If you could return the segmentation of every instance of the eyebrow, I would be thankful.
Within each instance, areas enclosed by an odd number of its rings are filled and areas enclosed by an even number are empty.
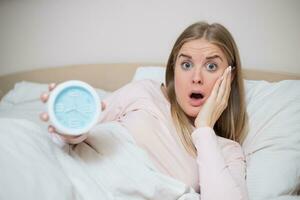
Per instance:
[[[206,57],[206,60],[210,60],[218,58],[222,61],[224,60],[218,55],[214,55],[212,56]],[[179,54],[178,58],[182,57],[186,57],[187,58],[192,59],[192,56],[190,56],[182,53],[180,54]]]
[[[222,61],[224,60],[218,55],[214,55],[212,56],[206,57],[207,60],[210,60],[218,58]]]
[[[181,57],[185,57],[191,59],[192,59],[192,56],[191,56],[184,54],[180,53],[182,54],[179,54],[178,58]]]

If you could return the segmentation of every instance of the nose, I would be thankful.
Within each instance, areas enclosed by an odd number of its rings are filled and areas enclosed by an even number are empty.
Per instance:
[[[198,68],[197,70],[196,68],[193,74],[192,80],[193,84],[203,84],[202,74],[201,69]]]

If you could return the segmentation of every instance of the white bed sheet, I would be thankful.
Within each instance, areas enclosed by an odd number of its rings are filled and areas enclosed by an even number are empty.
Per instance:
[[[146,155],[141,149],[137,147],[127,130],[115,122],[102,124],[97,126],[91,131],[88,139],[84,142],[74,146],[67,145],[60,147],[54,143],[46,130],[29,119],[20,119],[2,116],[0,119],[0,164],[1,177],[0,180],[0,199],[84,199],[88,200],[99,199],[104,199],[108,200],[115,199],[181,199],[199,199],[199,195],[184,184],[160,173],[156,170]]]

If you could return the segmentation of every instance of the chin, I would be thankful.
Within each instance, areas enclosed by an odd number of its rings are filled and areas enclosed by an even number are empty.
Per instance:
[[[197,117],[201,107],[190,107],[186,109],[184,109],[185,114],[189,117],[192,118],[196,118]]]

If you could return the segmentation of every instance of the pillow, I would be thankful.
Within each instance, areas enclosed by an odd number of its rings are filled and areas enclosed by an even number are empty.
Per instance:
[[[250,200],[277,199],[293,198],[296,193],[300,194],[300,80],[289,80],[272,83],[264,81],[255,81],[245,80],[246,103],[249,119],[249,132],[245,140],[242,145],[246,156],[247,164],[247,182]],[[164,83],[165,67],[141,67],[136,70],[133,80],[152,79]]]
[[[145,79],[149,79],[159,81],[157,82],[164,83],[165,81],[165,69],[167,68],[160,66],[144,66],[137,68],[137,69],[133,77],[132,81],[136,81]]]
[[[48,84],[44,84],[33,82],[27,81],[23,81],[15,84],[14,88],[7,93],[2,99],[1,101],[8,103],[15,104],[19,104],[28,103],[34,101],[40,101],[40,94],[41,94],[48,91]],[[107,95],[107,91],[106,91],[102,89],[95,88],[96,91],[101,100],[102,99]]]
[[[40,97],[40,93],[48,91],[48,85],[46,84],[35,83],[33,82],[22,81],[15,84],[14,88],[5,95],[0,102],[0,117],[5,118],[26,119],[32,121],[38,124],[44,128],[46,128],[47,124],[42,122],[39,118],[39,114],[45,110],[45,105],[41,102]]]
[[[300,80],[286,80],[281,82],[271,83],[264,81],[246,81],[245,84],[246,89],[247,109],[249,117],[249,131],[243,145],[247,161],[247,182],[250,199],[272,199],[276,197],[285,197],[289,195],[294,195],[300,192],[300,101]]]
[[[39,100],[40,96],[41,93],[44,92],[48,91],[48,86],[47,84],[43,84],[25,81],[23,81],[15,84],[13,89],[8,92],[2,99],[3,102],[14,104],[25,103],[27,102]]]

